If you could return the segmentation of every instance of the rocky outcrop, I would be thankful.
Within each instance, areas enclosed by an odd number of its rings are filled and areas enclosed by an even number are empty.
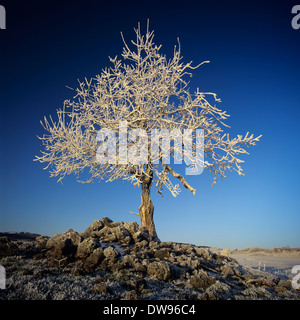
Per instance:
[[[68,277],[69,283],[77,283],[76,277],[83,276],[82,280],[101,276],[98,280],[92,284],[89,298],[104,299],[214,299],[300,299],[300,293],[291,287],[291,282],[278,279],[275,275],[241,266],[232,257],[212,252],[209,248],[187,244],[153,241],[146,230],[135,223],[114,222],[108,218],[103,218],[95,221],[81,234],[70,229],[63,233],[57,234],[50,238],[42,236],[37,237],[31,244],[14,244],[7,239],[0,238],[0,251],[3,257],[7,257],[0,260],[0,264],[6,265],[10,271],[11,261],[3,259],[16,259],[19,278],[23,276],[32,277],[33,282],[46,277]],[[30,250],[32,259],[20,260],[19,256]],[[22,298],[29,298],[15,288],[15,292],[10,292],[12,298],[16,298],[17,291]],[[69,295],[73,298],[79,288]],[[10,281],[16,281],[12,272]]]
[[[85,238],[90,237],[94,238],[98,238],[103,241],[110,242],[120,242],[124,244],[128,244],[140,242],[144,240],[149,240],[149,234],[145,228],[141,227],[135,222],[128,223],[120,222],[114,222],[106,217],[99,220],[95,220],[81,235]]]

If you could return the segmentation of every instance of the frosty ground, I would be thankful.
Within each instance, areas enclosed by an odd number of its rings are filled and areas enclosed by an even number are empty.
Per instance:
[[[250,265],[256,258],[251,260],[242,253],[226,252],[210,248],[181,243],[152,241],[146,230],[134,223],[114,222],[106,217],[95,221],[81,234],[71,229],[51,238],[40,236],[25,240],[19,239],[15,241],[6,237],[0,237],[0,264],[6,268],[6,290],[0,290],[0,299],[7,300],[110,300],[266,300],[300,300],[300,292],[292,287],[290,277],[270,272],[266,272],[254,265]],[[289,262],[294,263],[299,261],[299,257],[295,257]],[[268,257],[260,256],[261,263]],[[273,271],[267,266],[266,271]]]

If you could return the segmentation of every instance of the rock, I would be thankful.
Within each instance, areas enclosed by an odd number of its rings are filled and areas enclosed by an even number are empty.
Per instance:
[[[145,273],[147,272],[147,267],[139,262],[136,262],[133,267],[134,267],[135,271]]]
[[[197,254],[201,257],[205,259],[211,259],[213,257],[213,253],[207,248],[199,247],[195,247],[195,250]]]
[[[112,262],[116,261],[118,256],[120,255],[118,251],[116,251],[114,247],[110,246],[106,248],[105,247],[103,254],[104,252],[104,255],[107,259],[112,261]]]
[[[184,275],[185,273],[185,269],[183,269],[173,264],[170,265],[171,277],[173,279],[178,279]]]
[[[235,274],[234,270],[231,266],[227,265],[225,265],[221,268],[223,277],[227,278],[234,275]]]
[[[118,225],[114,227],[108,226],[106,226],[100,230],[98,234],[100,239],[104,241],[111,242],[116,242],[118,241],[125,244],[129,244],[132,240],[131,236],[128,230],[126,229],[121,225]]]
[[[60,234],[57,234],[52,237],[49,239],[48,240],[46,244],[46,248],[50,249],[57,246],[59,243],[67,239],[69,239],[74,246],[78,246],[79,244],[83,239],[81,235],[71,229],[70,229],[65,232]]]
[[[253,300],[262,299],[268,299],[271,297],[271,293],[263,287],[259,287],[251,286],[253,287],[249,287],[241,292],[241,294],[249,299]]]
[[[287,291],[287,288],[286,288],[282,286],[277,285],[277,286],[274,287],[274,292],[278,294],[285,293],[283,292]]]
[[[170,254],[168,249],[167,248],[163,248],[161,249],[160,249],[154,252],[154,257],[160,259],[169,258]]]
[[[99,242],[96,239],[92,238],[87,238],[80,242],[77,248],[76,257],[76,258],[83,259],[89,256],[96,248],[100,246]]]
[[[254,275],[253,275],[249,273],[242,275],[242,278],[247,281],[254,279],[255,279]]]
[[[95,220],[82,234],[83,237],[98,237],[105,241],[110,242],[114,242],[118,241],[125,244],[128,244],[133,242],[136,243],[146,240],[147,241],[150,237],[148,232],[146,228],[141,227],[135,222],[114,222],[108,218],[103,218],[99,220]]]
[[[35,240],[13,242],[6,238],[0,238],[0,254],[18,254],[3,259],[3,264],[7,269],[9,277],[9,283],[14,283],[14,291],[10,290],[4,293],[0,290],[0,301],[7,293],[10,298],[24,299],[60,297],[57,299],[87,297],[93,299],[164,299],[203,299],[207,300],[226,299],[299,299],[299,292],[292,289],[291,281],[279,280],[276,276],[253,269],[239,265],[235,260],[227,256],[218,249],[211,249],[188,244],[155,241],[149,237],[147,230],[136,223],[113,222],[110,218],[103,218],[93,222],[81,235],[71,229],[50,238],[43,236],[37,236]],[[94,282],[95,276],[103,278]],[[64,295],[57,293],[59,289]]]
[[[125,266],[129,267],[133,267],[134,261],[134,259],[132,255],[125,255],[123,258],[123,262]]]
[[[283,288],[291,289],[292,287],[291,281],[289,280],[281,280],[278,282],[278,286],[285,287]]]
[[[136,248],[144,250],[147,246],[148,247],[149,244],[147,240],[143,239],[145,240],[141,240],[140,242],[136,242],[135,245]]]
[[[99,237],[99,234],[100,230],[106,226],[110,226],[113,222],[110,218],[106,217],[105,217],[98,220],[95,219],[91,225],[82,233],[82,236],[86,238],[89,237]]]
[[[197,300],[208,300],[208,297],[206,293],[199,293],[197,296]]]
[[[110,269],[112,270],[110,271],[118,271],[124,268],[125,266],[123,262],[122,262],[116,261],[118,262],[113,263]]]
[[[55,244],[51,249],[50,254],[51,252],[51,257],[55,259],[61,259],[65,257],[72,257],[76,252],[76,246],[74,246],[71,240],[72,239],[67,238],[55,243]]]
[[[49,240],[49,237],[45,236],[38,236],[37,238],[36,236],[35,242],[37,246],[37,247],[42,248],[46,248],[47,241]]]
[[[231,252],[231,250],[226,248],[225,248],[221,250],[220,255],[225,256],[230,256]]]
[[[102,248],[100,247],[96,249],[85,259],[85,265],[91,267],[92,267],[96,266],[101,263],[101,262],[104,258],[104,253]]]
[[[124,298],[126,300],[140,300],[139,296],[137,294],[134,290],[130,290],[132,291],[127,291]]]
[[[251,279],[247,281],[247,284],[253,284],[257,286],[263,286],[274,287],[276,284],[274,280],[275,279],[266,279],[262,277],[255,279]]]
[[[33,258],[34,255],[38,255],[40,254],[40,250],[39,249],[35,244],[33,241],[26,241],[24,242],[18,242],[18,247],[19,255],[21,255],[24,257],[29,258]]]
[[[108,226],[104,227],[98,232],[98,237],[102,240],[106,242],[116,242],[118,240],[117,237],[116,232],[110,227],[106,227]]]
[[[214,292],[210,291],[211,290],[206,290],[207,298],[207,300],[220,300],[221,298],[219,295]]]
[[[202,272],[197,275],[192,275],[189,280],[190,284],[197,289],[202,288],[207,288],[216,282],[216,279],[207,275],[205,272]]]
[[[122,226],[118,226],[120,227],[114,228],[116,235],[118,241],[124,244],[130,244],[132,242],[132,238],[128,230],[122,227]]]
[[[110,293],[110,289],[108,285],[106,284],[104,280],[100,279],[99,279],[95,281],[95,283],[93,287],[93,291],[97,293],[104,294],[108,294]]]
[[[5,236],[6,237],[0,237],[0,259],[1,257],[12,256],[17,255],[19,253],[19,249],[18,248],[9,238]]]
[[[171,276],[171,273],[170,268],[168,264],[163,262],[152,262],[148,265],[147,270],[147,274],[150,276],[154,276],[159,280],[163,280],[165,281],[170,280]]]
[[[158,250],[159,248],[159,242],[155,241],[151,241],[150,243],[149,241],[149,246],[152,251]]]
[[[135,222],[127,222],[123,224],[123,226],[130,234],[135,243],[137,243],[141,242],[145,240],[146,240],[148,244],[150,237],[149,233],[147,229],[141,226],[140,226]]]
[[[128,270],[126,269],[122,269],[114,272],[113,272],[112,276],[114,280],[119,281],[129,281],[133,274]]]
[[[51,250],[46,254],[51,257],[55,259],[61,259],[65,257],[72,258],[75,254],[78,246],[82,240],[83,239],[80,234],[76,232],[71,229],[70,229],[65,232],[60,234],[57,234],[52,237],[48,240],[45,247]]]
[[[133,238],[134,238],[134,234],[138,232],[139,230],[139,225],[135,222],[125,222],[123,225],[124,228],[130,233]]]
[[[92,224],[82,233],[82,235],[84,238],[93,237],[99,237],[99,232],[104,226],[104,222],[103,222],[100,220],[94,220]]]

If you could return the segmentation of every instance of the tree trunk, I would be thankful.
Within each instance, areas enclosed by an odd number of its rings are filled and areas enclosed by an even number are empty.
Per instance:
[[[153,218],[154,210],[154,206],[151,200],[150,193],[150,188],[152,183],[152,179],[149,181],[145,181],[140,185],[142,185],[141,202],[141,206],[139,207],[139,211],[141,223],[141,226],[145,227],[149,232],[149,233],[152,238],[152,240],[159,241],[159,239],[157,236],[156,232]]]

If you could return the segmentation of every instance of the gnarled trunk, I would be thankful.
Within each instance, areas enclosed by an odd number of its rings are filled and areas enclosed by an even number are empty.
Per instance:
[[[154,206],[151,200],[150,193],[150,189],[152,182],[152,178],[151,180],[146,182],[146,181],[142,182],[141,205],[139,208],[140,219],[141,221],[141,226],[145,227],[149,232],[152,238],[152,240],[159,240],[156,233],[153,217],[154,211]]]

